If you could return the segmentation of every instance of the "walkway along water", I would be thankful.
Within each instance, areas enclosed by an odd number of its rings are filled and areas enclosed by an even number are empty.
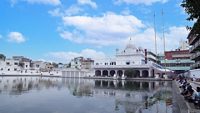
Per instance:
[[[173,106],[174,104],[173,109],[173,113],[200,113],[200,109],[196,109],[192,103],[187,102],[184,98],[180,93],[181,91],[179,87],[177,82],[175,81],[174,80],[172,85],[173,85],[172,89],[173,87],[172,91],[174,92],[172,92],[173,96]],[[193,82],[192,84],[191,82],[192,86],[194,86]]]

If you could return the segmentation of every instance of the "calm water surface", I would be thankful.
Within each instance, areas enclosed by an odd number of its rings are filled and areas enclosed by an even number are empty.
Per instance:
[[[27,77],[0,77],[0,113],[172,113],[172,82],[153,82],[135,81],[113,80],[104,80],[82,79],[67,78]]]

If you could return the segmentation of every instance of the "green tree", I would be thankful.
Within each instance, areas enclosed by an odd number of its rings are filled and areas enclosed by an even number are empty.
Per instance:
[[[200,18],[199,20],[200,16],[200,0],[183,0],[181,5],[184,9],[188,15],[187,21],[188,19],[188,21],[192,21],[196,20],[193,26],[194,27],[188,26],[186,27],[191,30],[192,34],[199,34],[200,32]]]
[[[5,62],[6,56],[2,54],[1,54],[0,55],[0,60],[4,60]]]
[[[54,68],[58,68],[58,64],[54,62],[52,64]]]

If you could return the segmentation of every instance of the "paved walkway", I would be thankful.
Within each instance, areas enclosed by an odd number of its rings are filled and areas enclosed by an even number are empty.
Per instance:
[[[200,113],[200,109],[196,109],[193,103],[191,103],[187,102],[181,94],[180,95],[181,90],[178,85],[178,82],[174,81],[173,82],[173,106],[174,104],[173,109],[173,113]],[[196,89],[197,85],[198,86],[200,87],[200,83],[192,82],[194,81],[189,81],[194,89]]]
[[[173,88],[172,86],[173,90],[172,88],[173,93],[172,91],[173,95],[173,113],[188,113],[188,108],[185,101],[184,102],[184,98],[180,95],[180,91],[178,87],[178,83],[177,85],[176,81],[173,81]]]

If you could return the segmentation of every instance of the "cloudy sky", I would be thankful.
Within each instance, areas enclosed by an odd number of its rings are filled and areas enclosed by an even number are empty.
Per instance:
[[[96,59],[98,59],[109,56],[114,56],[116,48],[122,49],[132,36],[132,43],[139,47],[146,48],[154,52],[155,51],[154,42],[154,12],[155,14],[155,18],[157,37],[158,49],[159,53],[163,51],[162,23],[164,24],[166,43],[166,50],[172,50],[178,48],[179,42],[181,40],[185,41],[188,33],[185,26],[192,23],[186,21],[187,16],[180,5],[182,0],[1,0],[0,5],[0,53],[4,54],[8,57],[15,55],[22,55],[35,60],[43,60],[61,62],[68,62],[71,58],[79,56],[90,57]],[[163,16],[161,14],[163,8]]]

